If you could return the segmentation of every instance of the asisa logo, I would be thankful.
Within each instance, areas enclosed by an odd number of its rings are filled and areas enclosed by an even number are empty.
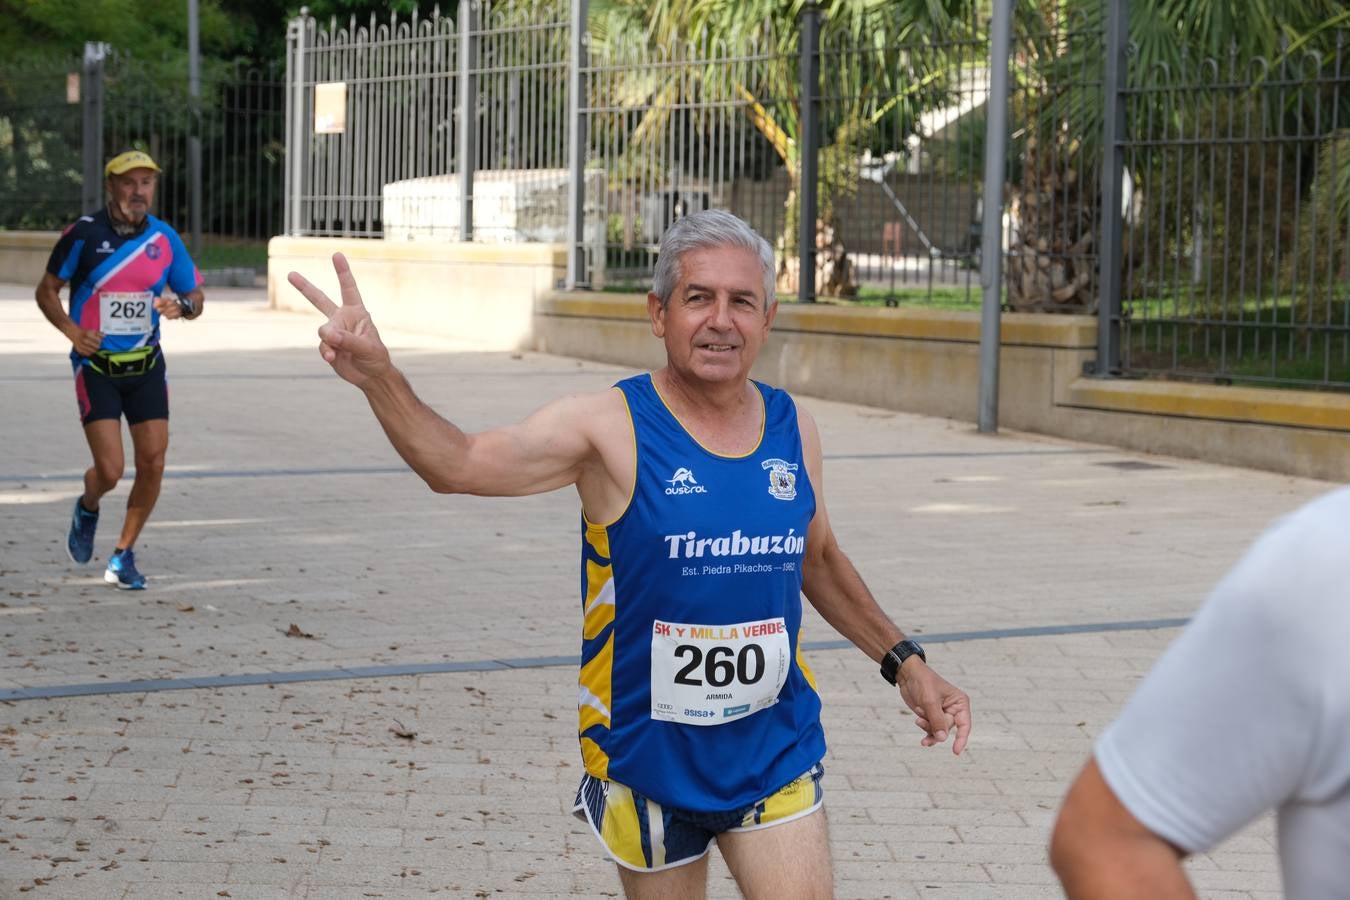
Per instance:
[[[794,499],[796,495],[795,483],[796,479],[795,473],[798,468],[797,464],[776,458],[762,461],[762,469],[768,470],[769,480],[769,493],[775,498],[786,501]]]
[[[707,488],[698,483],[690,469],[686,467],[678,467],[671,479],[667,479],[669,486],[665,490],[665,494],[670,496],[699,493],[707,493]]]

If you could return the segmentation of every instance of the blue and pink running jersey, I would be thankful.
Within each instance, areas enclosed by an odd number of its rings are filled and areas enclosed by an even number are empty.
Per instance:
[[[181,296],[200,286],[200,275],[177,231],[155,216],[148,216],[144,226],[136,235],[118,236],[105,209],[82,217],[64,231],[48,261],[47,272],[70,283],[70,316],[80,327],[104,332],[101,351],[120,352],[159,344],[159,313],[153,309],[153,300],[161,295],[166,285]],[[82,360],[73,350],[72,360]]]

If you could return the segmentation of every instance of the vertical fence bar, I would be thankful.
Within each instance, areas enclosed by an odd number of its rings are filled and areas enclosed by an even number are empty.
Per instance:
[[[305,52],[306,12],[302,9],[302,15],[289,21],[287,32],[287,105],[286,146],[287,174],[285,180],[285,229],[287,234],[297,236],[305,233],[301,216],[303,187],[307,158],[305,134],[305,90],[304,85],[305,71],[304,58]]]
[[[189,100],[188,121],[190,130],[188,140],[188,162],[190,186],[190,252],[195,257],[199,257],[201,246],[202,218],[202,149],[201,136],[199,27],[198,0],[188,0],[187,6],[188,30],[188,92]]]
[[[1101,237],[1099,282],[1101,294],[1098,304],[1098,343],[1094,374],[1099,377],[1109,377],[1120,372],[1121,352],[1123,221],[1122,211],[1125,114],[1122,92],[1125,86],[1128,33],[1128,0],[1109,0],[1104,80],[1103,159],[1101,178]]]
[[[100,42],[86,42],[84,51],[82,88],[80,93],[82,108],[82,180],[81,213],[96,209],[101,205],[102,197],[103,117],[104,67],[109,48],[108,44]]]
[[[987,105],[981,259],[981,282],[983,294],[980,340],[980,366],[978,431],[991,434],[998,429],[999,364],[1001,337],[1002,276],[1002,217],[1007,135],[1008,77],[1011,37],[1012,0],[994,0],[990,42],[990,75]]]
[[[476,143],[476,112],[477,100],[474,48],[478,39],[474,0],[459,0],[457,23],[459,30],[459,74],[458,145],[457,152],[459,196],[460,241],[473,240],[473,186]]]
[[[583,69],[587,62],[588,0],[571,0],[570,23],[570,48],[568,71],[568,142],[567,150],[569,175],[566,238],[568,242],[566,288],[572,290],[584,276],[585,174],[586,131],[583,117],[584,87]]]
[[[821,12],[816,3],[810,2],[802,9],[800,35],[801,129],[799,167],[798,298],[801,303],[815,302],[815,258],[818,180],[820,39]]]

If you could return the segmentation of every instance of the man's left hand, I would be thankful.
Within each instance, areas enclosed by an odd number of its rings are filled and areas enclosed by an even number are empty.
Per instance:
[[[911,657],[902,665],[897,682],[903,701],[915,713],[917,726],[926,732],[920,744],[926,748],[944,742],[954,730],[953,752],[959,755],[967,744],[971,729],[971,706],[969,697],[965,693],[944,679],[917,657]]]

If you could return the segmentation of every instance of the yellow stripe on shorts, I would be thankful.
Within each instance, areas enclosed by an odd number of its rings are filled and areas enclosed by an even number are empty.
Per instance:
[[[809,810],[819,802],[817,785],[810,771],[789,783],[770,796],[761,801],[748,813],[742,823],[742,827],[771,824],[780,820],[793,818]]]
[[[642,849],[641,830],[633,797],[629,788],[614,782],[609,782],[606,797],[604,817],[601,827],[601,839],[615,857],[636,868],[647,868],[647,863]]]

